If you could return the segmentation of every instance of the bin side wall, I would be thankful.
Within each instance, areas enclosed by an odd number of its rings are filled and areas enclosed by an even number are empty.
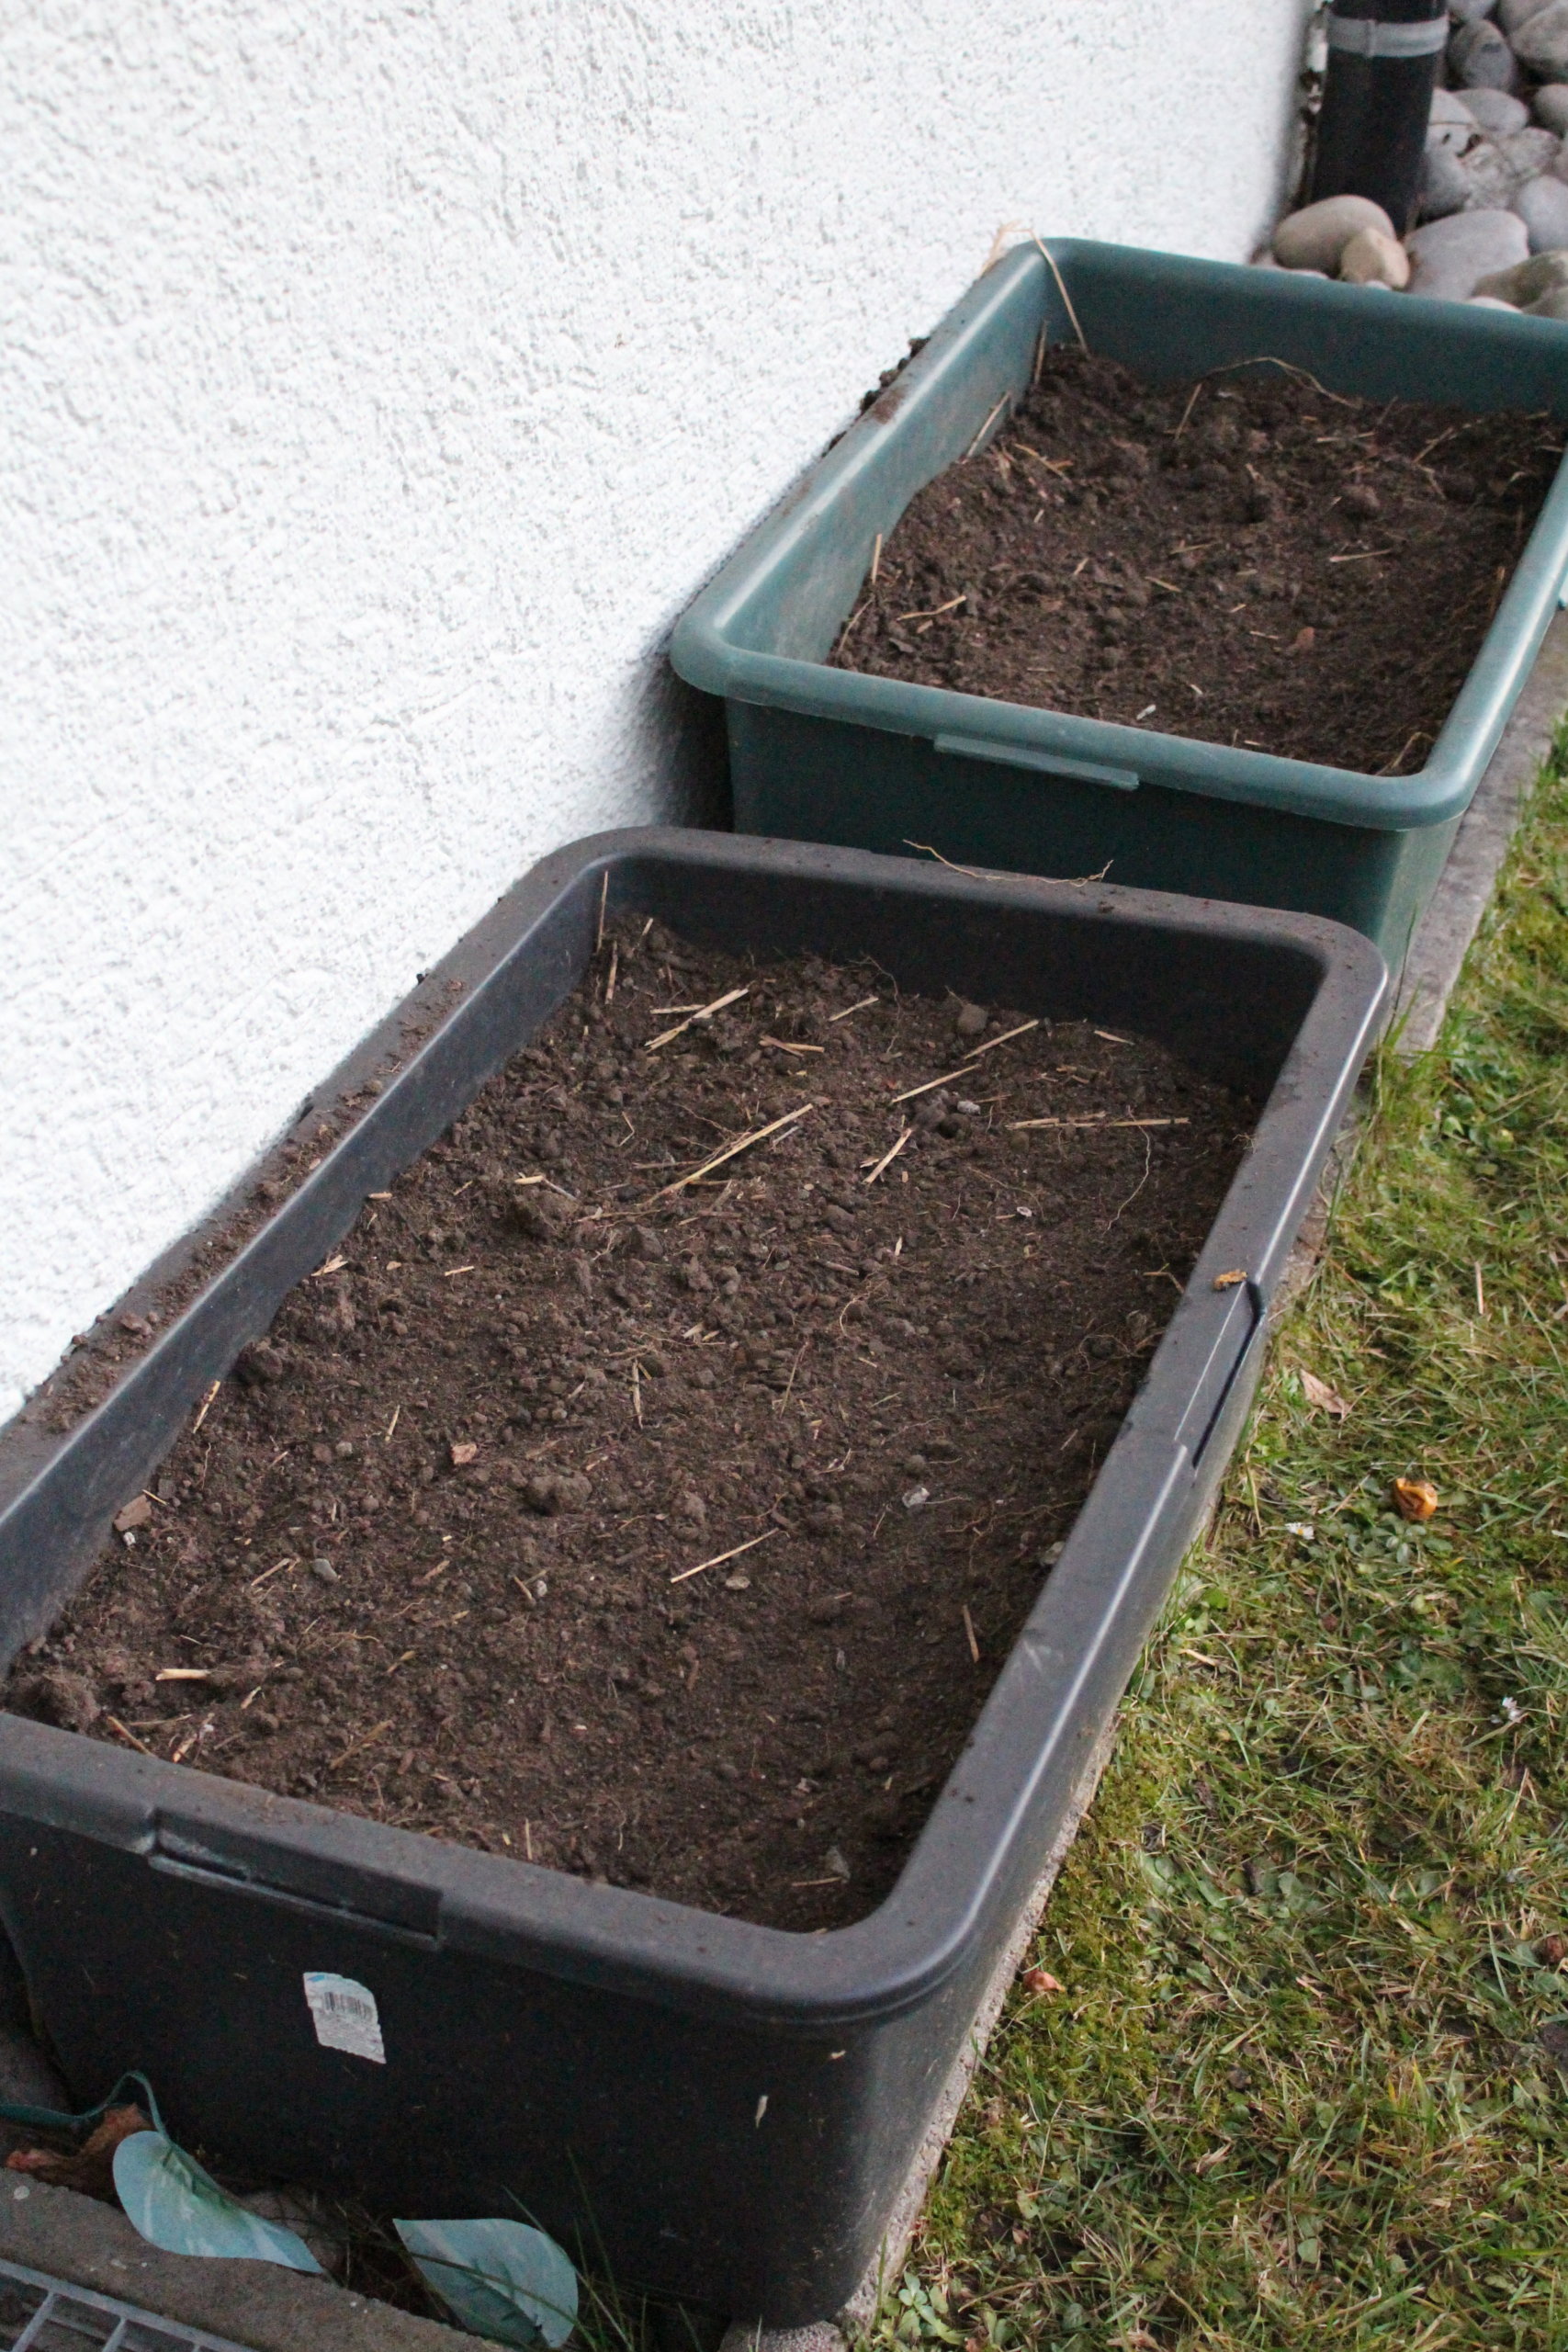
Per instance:
[[[141,1854],[45,1826],[0,1804],[0,1865],[6,1924],[74,2100],[90,2104],[130,2065],[147,2073],[174,2136],[229,2166],[349,2194],[378,2211],[479,2216],[524,2211],[596,2267],[607,2261],[618,2283],[785,2323],[826,2316],[857,2284],[908,2152],[907,2108],[883,2112],[872,2094],[895,2083],[903,2098],[936,2020],[921,2016],[828,2041],[737,2031],[553,1974],[379,1934],[361,1922],[167,1873]],[[376,1999],[385,2063],[320,2046],[302,1984],[313,1970],[350,1977]]]
[[[1066,880],[1096,875],[1125,887],[1170,890],[1320,915],[1349,924],[1374,941],[1392,970],[1400,970],[1416,922],[1444,861],[1458,820],[1404,834],[1339,825],[1145,783],[1134,793],[938,751],[929,740],[732,701],[728,706],[737,830],[905,855],[918,843],[955,863]]]

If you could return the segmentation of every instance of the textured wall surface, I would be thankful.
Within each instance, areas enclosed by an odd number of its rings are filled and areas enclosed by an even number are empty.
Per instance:
[[[683,602],[855,406],[859,393],[964,288],[1005,221],[1240,258],[1270,216],[1283,164],[1307,0],[696,0],[656,8],[629,0],[39,0],[9,13],[0,64],[0,136],[6,157],[0,395],[6,678],[0,715],[0,910],[10,1002],[0,1041],[0,1415],[280,1127],[309,1087],[538,853],[584,831],[690,807],[705,738],[662,674],[660,647]]]

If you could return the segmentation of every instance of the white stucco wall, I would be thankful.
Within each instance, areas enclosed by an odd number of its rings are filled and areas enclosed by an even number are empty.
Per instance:
[[[661,675],[661,644],[683,603],[889,366],[973,277],[1003,221],[1242,258],[1278,195],[1307,0],[443,0],[23,1],[0,47],[0,151],[6,156],[0,386],[6,669],[0,696],[0,922],[8,1005],[0,1031],[0,1415],[13,1408],[82,1328],[230,1183],[328,1068],[537,854],[588,829],[678,810],[697,765]]]

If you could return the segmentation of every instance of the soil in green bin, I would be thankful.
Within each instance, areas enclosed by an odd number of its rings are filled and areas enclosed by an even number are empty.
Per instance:
[[[60,1625],[16,1665],[6,1704],[155,1755],[435,1835],[782,1927],[813,1929],[861,1917],[886,1894],[1011,1645],[1125,1410],[1245,1147],[1253,1108],[1137,1037],[899,994],[880,971],[804,961],[764,967],[690,948],[637,921],[608,937],[581,989],[290,1297],[178,1442]]]
[[[1564,451],[1564,428],[1543,415],[1478,415],[1408,401],[1377,402],[1326,393],[1299,370],[1221,371],[1192,383],[1150,385],[1113,360],[1053,346],[1009,429],[920,492],[886,542],[830,659],[839,667],[1379,775],[1420,770],[1473,662]]]

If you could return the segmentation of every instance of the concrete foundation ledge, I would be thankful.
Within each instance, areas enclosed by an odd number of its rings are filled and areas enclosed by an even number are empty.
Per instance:
[[[803,2328],[784,2330],[769,2330],[732,2324],[722,2340],[719,2352],[846,2352],[846,2337],[835,2324],[825,2321]]]
[[[263,2262],[190,2257],[165,2253],[145,2243],[124,2216],[96,2199],[0,2172],[0,2257],[60,2280],[85,2287],[258,2352],[476,2352],[486,2341],[310,2277]]]

